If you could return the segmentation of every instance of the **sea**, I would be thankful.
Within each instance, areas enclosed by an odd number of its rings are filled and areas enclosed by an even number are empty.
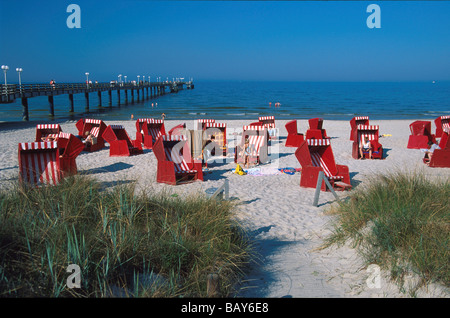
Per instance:
[[[103,91],[102,100],[103,104],[100,108],[96,92],[89,94],[89,113],[85,112],[85,94],[74,94],[74,113],[69,113],[69,102],[68,95],[54,96],[55,116],[50,118],[48,100],[46,96],[29,98],[29,122],[49,123],[53,121],[74,120],[84,117],[95,118],[105,120],[127,120],[141,118],[160,118],[164,112],[166,120],[212,119],[221,120],[230,120],[234,119],[256,121],[261,116],[275,116],[275,119],[306,119],[318,117],[328,120],[349,120],[355,116],[368,116],[372,119],[426,119],[431,120],[442,115],[450,115],[450,81],[442,82],[437,81],[419,82],[292,82],[199,80],[194,82],[194,89],[184,89],[178,92],[132,102],[130,92],[128,102],[125,101],[125,93],[121,94],[120,106],[116,94],[112,93],[112,106],[108,106],[108,93]],[[0,104],[0,122],[14,122],[22,121],[22,108],[20,98],[11,104]]]

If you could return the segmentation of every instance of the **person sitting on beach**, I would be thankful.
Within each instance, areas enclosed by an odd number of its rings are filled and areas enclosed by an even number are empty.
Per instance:
[[[249,164],[249,157],[251,154],[251,147],[249,143],[249,139],[247,138],[245,138],[243,153],[244,159],[244,167],[247,168],[248,168]]]
[[[87,146],[85,147],[89,147],[96,144],[97,142],[97,137],[94,136],[91,132],[87,131],[86,130],[85,136],[86,134],[86,138],[83,141],[83,143]]]
[[[428,147],[427,149],[423,149],[423,152],[425,152],[425,156],[424,159],[427,165],[429,165],[430,162],[433,154],[434,150],[439,149],[441,149],[438,144],[435,143],[431,141],[428,142]]]
[[[51,135],[48,135],[44,137],[41,137],[41,141],[47,142],[50,141],[54,141],[56,140],[55,136]]]
[[[369,158],[372,159],[372,146],[370,141],[368,137],[366,135],[364,139],[364,140],[360,146],[360,158],[364,158],[363,152],[369,152]]]

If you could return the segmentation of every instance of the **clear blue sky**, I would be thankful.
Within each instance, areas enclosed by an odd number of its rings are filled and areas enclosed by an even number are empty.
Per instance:
[[[89,72],[91,80],[106,81],[117,79],[118,74],[127,75],[129,80],[141,75],[166,78],[179,77],[200,79],[302,81],[417,81],[450,80],[450,2],[402,1],[357,1],[353,2],[341,1],[216,1],[68,0],[30,1],[0,0],[0,63],[9,65],[8,82],[17,82],[16,67],[23,67],[22,82],[48,82],[52,77],[58,82],[80,82],[85,80],[84,72]],[[367,6],[373,2],[381,7],[381,29],[371,29],[366,26]],[[81,29],[69,29],[65,22],[70,14],[65,11],[72,2],[81,7]]]

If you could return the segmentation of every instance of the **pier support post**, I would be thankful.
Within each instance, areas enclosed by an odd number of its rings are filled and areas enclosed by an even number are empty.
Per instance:
[[[112,104],[112,91],[110,90],[108,90],[109,101],[109,105],[111,108]]]
[[[70,109],[69,110],[70,113],[74,113],[74,103],[73,94],[69,94],[68,96],[69,96]]]
[[[49,95],[48,97],[49,107],[49,115],[53,117],[54,115],[54,100],[53,95]]]
[[[89,111],[89,93],[87,92],[85,92],[85,103],[86,101],[85,110],[88,111]]]
[[[100,89],[97,93],[98,94],[98,98],[99,104],[98,102],[98,107],[102,107],[102,98]]]
[[[120,89],[117,90],[118,105],[120,106],[121,102],[120,97]]]
[[[28,105],[28,99],[23,97],[21,98],[22,104],[22,109],[23,113],[22,117],[23,121],[27,121],[29,120]]]
[[[131,89],[132,103],[134,103],[134,89],[133,88]]]
[[[140,93],[139,89],[136,90],[137,94],[137,100],[139,103],[140,99]]]
[[[128,104],[128,90],[125,89],[125,104]]]

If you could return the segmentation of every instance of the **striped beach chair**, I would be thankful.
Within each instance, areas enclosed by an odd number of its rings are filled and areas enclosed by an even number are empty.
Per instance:
[[[60,165],[63,176],[75,175],[77,172],[76,157],[84,150],[84,145],[82,141],[73,134],[69,133],[60,132],[57,139],[57,144],[59,149],[60,161]]]
[[[276,130],[275,123],[275,117],[273,116],[261,116],[257,118],[259,122],[262,126],[267,128],[269,136],[269,139],[276,139],[278,136],[278,131]]]
[[[309,126],[309,128],[306,132],[306,139],[326,139],[331,138],[326,135],[326,130],[322,128],[323,124],[323,119],[321,118],[313,118],[308,120]]]
[[[23,184],[34,186],[49,185],[55,185],[59,183],[63,176],[61,172],[59,151],[58,146],[56,141],[52,141],[48,142],[39,142],[19,143],[18,150],[19,172],[19,181]]]
[[[358,159],[361,157],[360,152],[360,147],[364,141],[365,137],[368,137],[372,147],[372,159],[383,159],[383,148],[379,141],[379,125],[357,125],[357,139],[353,142],[352,149],[352,156],[354,159]],[[369,158],[369,151],[363,151],[364,158]]]
[[[47,141],[52,141],[50,140],[45,140],[50,137],[55,141],[58,136],[58,135],[62,130],[59,124],[38,124],[36,127],[36,136],[35,140],[36,142]]]
[[[287,131],[287,138],[285,144],[286,147],[298,147],[304,140],[304,136],[302,133],[298,133],[297,126],[297,120],[293,120],[286,123],[285,127]]]
[[[431,167],[446,168],[450,168],[450,138],[449,136],[450,132],[450,128],[444,127],[442,132],[441,137],[439,144],[439,149],[434,150],[431,160],[429,160],[429,166]],[[425,157],[423,162],[427,163],[428,162]]]
[[[431,133],[431,121],[415,121],[409,125],[411,133],[408,140],[407,148],[412,149],[423,149],[428,147],[428,142],[430,141],[435,142],[435,135]]]
[[[203,180],[202,166],[201,161],[193,161],[190,152],[186,136],[180,135],[163,135],[154,143],[153,150],[158,162],[157,167],[157,182],[173,185],[177,185],[183,183],[192,182],[198,180]]]
[[[196,124],[197,122],[196,129],[199,130],[204,130],[205,125],[208,123],[215,123],[215,119],[197,119]]]
[[[97,141],[94,145],[85,146],[84,150],[90,152],[96,151],[105,148],[105,142],[102,136],[107,126],[102,120],[94,119],[81,119],[76,123],[76,127],[78,131],[78,135],[84,139],[86,136],[86,132],[90,132],[95,136]]]
[[[320,171],[323,171],[324,175],[328,180],[334,189],[341,190],[350,189],[351,187],[349,171],[348,166],[336,164],[330,141],[329,139],[305,139],[296,150],[295,155],[302,168],[300,183],[301,188],[302,187],[316,188],[319,174]],[[322,182],[321,186],[321,190],[326,192],[327,188],[325,182]]]
[[[227,155],[227,148],[226,129],[227,125],[224,123],[209,122],[204,125],[204,135],[203,140],[211,140],[212,136],[214,136],[214,141],[222,150],[222,155],[225,156]]]
[[[186,128],[186,124],[184,123],[180,124],[179,124],[170,129],[168,133],[170,135],[180,135],[184,133]]]
[[[110,157],[123,156],[128,156],[142,154],[143,152],[141,143],[137,140],[131,140],[123,125],[108,125],[105,130],[102,136],[105,141],[109,143],[110,147]]]
[[[153,145],[158,137],[162,135],[166,134],[164,123],[164,120],[160,119],[147,118],[143,118],[136,121],[136,140],[142,144],[143,144],[143,148],[148,149],[152,149]]]
[[[436,118],[435,120],[436,132],[435,134],[436,138],[440,138],[443,134],[445,128],[450,129],[450,115],[446,115],[448,116],[441,116]]]
[[[245,141],[248,138],[251,151],[250,155],[248,157],[248,163],[253,165],[254,164],[266,163],[268,160],[268,132],[266,127],[262,126],[256,126],[246,125],[248,126],[243,126],[243,130],[241,143],[235,147],[235,157],[234,159],[235,163],[241,164],[245,163],[244,151],[244,147]]]
[[[351,129],[350,138],[351,141],[355,141],[357,138],[357,126],[360,125],[369,125],[369,117],[367,116],[356,116],[351,119],[350,122]]]

